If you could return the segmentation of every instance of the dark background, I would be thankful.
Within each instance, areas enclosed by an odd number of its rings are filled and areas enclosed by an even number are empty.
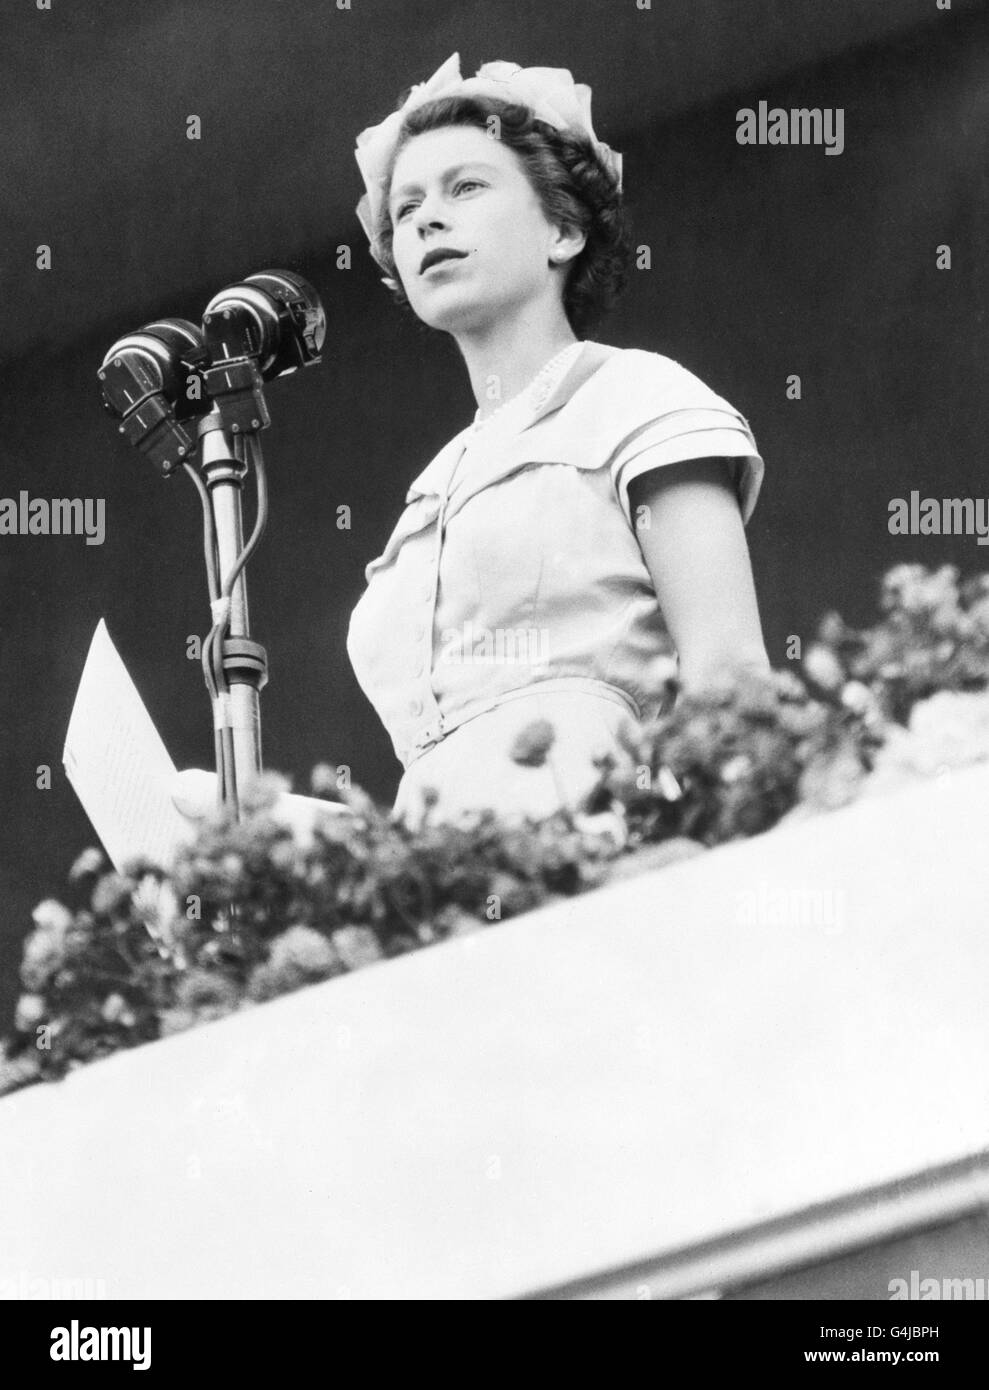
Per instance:
[[[37,900],[62,893],[71,859],[95,838],[60,768],[65,727],[92,630],[103,615],[178,766],[211,765],[211,718],[198,664],[185,660],[186,637],[209,627],[197,497],[183,476],[164,482],[117,438],[98,401],[95,372],[109,344],[154,316],[198,317],[213,291],[271,265],[298,269],[318,287],[330,329],[323,364],[268,388],[274,427],[262,437],[271,478],[272,520],[249,574],[253,632],[268,647],[272,679],[262,698],[266,763],[291,775],[301,791],[316,761],[346,762],[367,789],[390,800],[400,772],[387,737],[351,674],[344,644],[349,614],[403,504],[408,483],[475,408],[454,346],[390,304],[352,209],[363,189],[353,157],[354,137],[458,49],[466,76],[491,59],[567,68],[593,88],[596,133],[622,152],[635,243],[652,247],[652,270],[634,272],[624,301],[590,336],[667,353],[699,374],[751,421],[768,473],[749,535],[770,656],[781,665],[789,633],[808,638],[826,608],[868,621],[880,572],[896,561],[952,562],[971,573],[989,560],[973,538],[890,537],[887,503],[915,488],[937,496],[987,496],[986,221],[989,210],[989,15],[983,2],[956,0],[946,13],[927,0],[655,0],[650,12],[627,0],[560,0],[530,8],[504,0],[356,0],[343,12],[330,0],[136,0],[37,9],[7,0],[2,39],[0,269],[0,495],[105,497],[106,544],[88,547],[82,537],[0,537],[0,766],[4,789],[0,847],[0,1023],[14,1000],[20,943]],[[763,99],[771,105],[845,108],[845,153],[827,157],[822,147],[739,147],[735,111]],[[51,764],[53,790],[36,790],[36,767]],[[39,244],[52,245],[53,269],[34,269]],[[802,376],[803,400],[786,400],[788,374]],[[202,117],[202,141],[186,140],[186,116]],[[939,243],[952,246],[951,272],[934,266]],[[336,507],[352,507],[353,530],[336,529]],[[336,269],[336,247],[351,245],[353,269]]]

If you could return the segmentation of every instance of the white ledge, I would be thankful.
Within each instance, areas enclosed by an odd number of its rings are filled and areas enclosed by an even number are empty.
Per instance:
[[[989,769],[980,765],[640,876],[77,1070],[63,1083],[33,1087],[0,1101],[0,1291],[35,1281],[93,1280],[109,1298],[509,1298],[678,1253],[989,1149],[989,855]]]

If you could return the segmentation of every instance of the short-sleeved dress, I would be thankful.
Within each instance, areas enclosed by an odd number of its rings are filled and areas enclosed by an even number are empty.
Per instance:
[[[608,750],[620,763],[627,758],[618,730],[657,713],[676,660],[630,513],[628,485],[638,474],[686,459],[721,457],[732,459],[743,521],[749,521],[761,486],[763,465],[747,421],[692,373],[661,354],[584,341],[565,354],[562,375],[508,404],[479,430],[464,429],[445,445],[408,489],[406,506],[382,553],[365,567],[367,586],[351,615],[346,646],[356,677],[386,727],[404,769],[393,808],[409,825],[419,823],[426,787],[440,794],[433,818],[456,819],[462,811],[490,807],[506,818],[547,816],[564,805],[575,808],[598,779],[595,756]],[[542,766],[513,762],[510,752],[520,731],[539,718],[551,722],[556,737]]]

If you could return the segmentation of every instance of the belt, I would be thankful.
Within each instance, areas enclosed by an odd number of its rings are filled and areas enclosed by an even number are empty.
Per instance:
[[[594,695],[619,705],[638,721],[642,716],[637,702],[625,691],[619,687],[595,678],[580,676],[560,676],[534,682],[499,694],[476,708],[470,706],[453,722],[441,713],[438,718],[422,728],[410,744],[405,762],[406,770],[427,751],[462,725],[515,699],[559,692],[567,693],[580,692]]]
[[[419,732],[411,744],[410,753],[414,755],[410,760],[411,761],[442,740],[450,730],[446,728],[442,713],[438,718]]]

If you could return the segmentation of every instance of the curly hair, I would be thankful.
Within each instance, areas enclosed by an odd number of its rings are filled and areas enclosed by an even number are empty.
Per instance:
[[[626,284],[630,243],[622,197],[613,175],[598,158],[590,139],[570,131],[560,131],[535,116],[527,106],[485,96],[451,96],[434,99],[414,109],[404,120],[385,180],[388,188],[399,152],[414,136],[447,126],[466,125],[488,129],[491,116],[499,118],[501,142],[515,151],[550,223],[578,228],[587,235],[584,248],[569,264],[564,285],[563,307],[572,329],[579,337],[609,309]],[[396,270],[392,248],[393,222],[384,199],[372,251],[390,279],[390,289],[399,305],[409,303]]]

